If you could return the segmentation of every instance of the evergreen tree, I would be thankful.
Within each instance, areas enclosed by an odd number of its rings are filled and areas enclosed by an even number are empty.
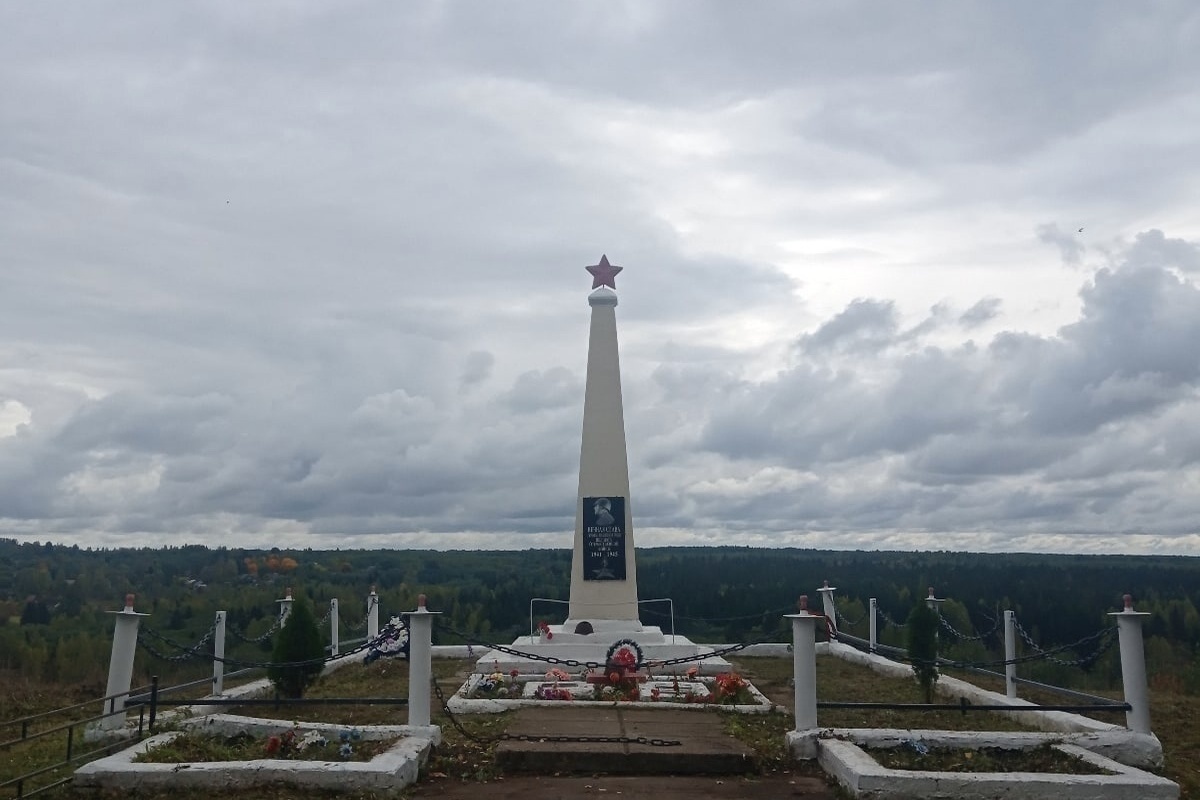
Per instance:
[[[938,653],[938,614],[922,600],[915,604],[907,619],[907,645],[908,655],[912,662],[912,668],[923,693],[926,703],[932,703],[933,687],[939,676],[936,664]]]
[[[286,697],[301,697],[307,687],[311,685],[321,673],[324,665],[320,660],[325,654],[321,633],[312,610],[307,601],[302,598],[296,598],[285,623],[277,636],[272,653],[272,666],[268,668],[268,676],[280,694]],[[284,666],[287,662],[312,662],[296,666]]]

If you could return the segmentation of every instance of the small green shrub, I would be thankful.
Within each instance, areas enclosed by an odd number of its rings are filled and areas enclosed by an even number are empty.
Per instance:
[[[282,696],[295,698],[301,697],[306,689],[317,679],[323,668],[321,660],[325,654],[322,637],[310,605],[302,598],[297,598],[293,603],[290,614],[276,639],[272,654],[273,665],[268,668],[268,677]],[[291,662],[314,662],[295,666],[283,666]]]
[[[936,664],[938,653],[938,614],[922,600],[914,606],[907,619],[907,645],[908,655],[912,662],[912,668],[923,693],[926,703],[932,703],[933,687],[939,676]]]

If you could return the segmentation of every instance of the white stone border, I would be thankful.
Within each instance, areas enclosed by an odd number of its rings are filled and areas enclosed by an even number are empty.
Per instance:
[[[315,731],[328,739],[337,739],[344,732],[348,734],[355,730],[363,740],[372,741],[406,736],[428,738],[435,746],[441,744],[441,731],[439,726],[380,725],[359,725],[274,719],[227,714],[215,714],[203,717],[180,720],[180,726],[187,728],[203,728],[204,732],[230,736],[243,731],[256,736],[278,734],[294,728],[304,732]]]
[[[964,800],[1003,797],[1057,800],[1176,800],[1179,796],[1179,786],[1166,779],[1119,763],[1071,744],[1055,744],[1055,748],[1115,774],[1080,775],[1018,772],[1010,773],[963,773],[889,769],[881,765],[856,743],[836,739],[821,739],[818,743],[820,765],[855,797],[868,797],[874,800],[923,800],[927,798],[960,798]]]
[[[199,788],[233,790],[266,785],[281,785],[342,791],[366,789],[400,789],[417,781],[420,766],[426,759],[434,743],[434,737],[405,735],[389,749],[367,762],[343,762],[266,759],[227,762],[161,763],[139,763],[132,761],[136,756],[182,735],[181,730],[156,735],[118,753],[82,766],[74,774],[74,785],[78,787],[126,790],[173,788]],[[387,738],[398,733],[385,734],[387,728],[395,730],[403,726],[365,726],[359,729],[364,737]],[[300,730],[339,730],[353,726],[305,725]],[[290,729],[293,723],[286,722],[269,730]],[[260,723],[279,721],[253,720]]]
[[[954,699],[964,698],[976,704],[1010,706],[1013,710],[992,712],[1045,731],[1067,734],[1087,734],[1083,736],[1062,736],[1084,747],[1105,753],[1125,764],[1141,767],[1160,767],[1164,761],[1161,742],[1153,733],[1145,734],[1134,732],[1123,726],[1107,723],[1069,712],[1045,711],[1030,701],[987,690],[955,677],[942,675],[934,686],[938,694]],[[889,677],[912,680],[913,674],[910,666],[836,641],[817,644],[817,653],[830,655],[864,666]],[[804,733],[791,732],[787,738],[798,758],[811,758],[816,756],[812,746],[802,741]]]

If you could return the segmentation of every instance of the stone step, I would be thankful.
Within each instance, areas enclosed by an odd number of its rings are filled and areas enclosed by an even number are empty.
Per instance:
[[[507,730],[508,735],[530,737],[526,740],[506,740],[497,745],[496,756],[498,766],[507,773],[534,772],[548,775],[566,773],[643,775],[684,774],[730,775],[746,773],[756,768],[754,750],[723,732],[720,715],[710,711],[626,709],[619,706],[601,709],[564,708],[528,708],[517,711]],[[680,741],[678,745],[666,746],[632,743],[610,743],[549,741],[549,737],[612,736]]]

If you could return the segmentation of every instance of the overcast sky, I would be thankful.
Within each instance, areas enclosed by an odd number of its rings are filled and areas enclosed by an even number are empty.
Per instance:
[[[618,320],[637,544],[1200,554],[1200,6],[1190,0],[1139,3],[571,2],[0,2],[0,536],[101,546],[201,543],[256,547],[569,547],[574,516],[592,265],[604,254],[620,266]]]

